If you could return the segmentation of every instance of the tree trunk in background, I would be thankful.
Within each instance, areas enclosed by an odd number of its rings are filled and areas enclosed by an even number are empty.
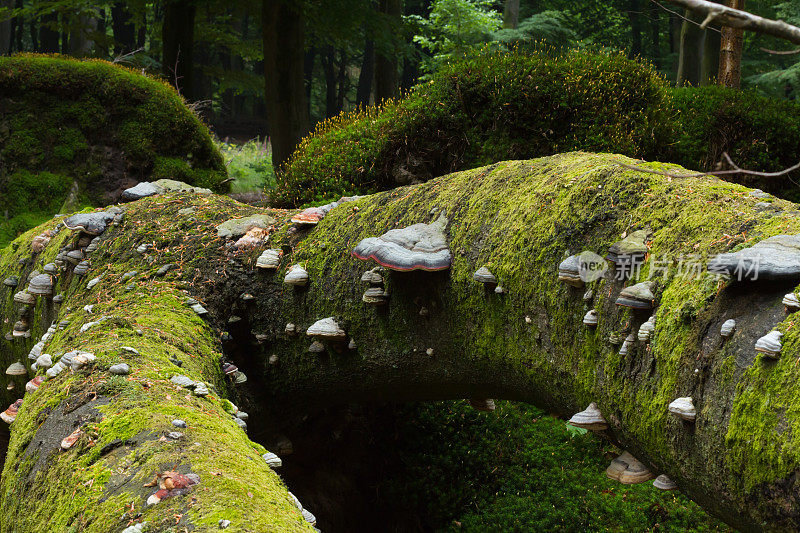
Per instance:
[[[631,31],[631,48],[629,52],[629,58],[641,56],[642,52],[642,39],[641,8],[639,0],[629,0],[627,13],[629,18]]]
[[[704,49],[701,64],[700,84],[704,86],[709,85],[713,83],[718,74],[720,53],[721,36],[720,32],[715,29],[709,27],[705,30],[704,41]]]
[[[97,19],[87,14],[79,14],[70,18],[69,41],[68,51],[70,55],[77,57],[84,57],[90,55],[94,46],[94,43],[91,38],[91,34],[97,30]]]
[[[347,74],[348,56],[346,50],[342,49],[339,54],[340,59],[338,73],[338,88],[336,104],[337,110],[337,114],[342,112],[344,109],[345,99],[346,95],[350,88],[350,82]]]
[[[380,0],[380,12],[392,18],[393,34],[390,39],[391,45],[377,52],[375,64],[375,99],[376,103],[386,99],[393,98],[399,95],[398,50],[399,29],[401,24],[402,10],[402,0]]]
[[[38,51],[45,53],[55,53],[59,52],[59,44],[58,17],[57,13],[49,13],[39,18],[39,28]]]
[[[16,30],[15,29],[16,49],[17,52],[21,52],[23,48],[24,18],[21,15],[14,18]],[[16,0],[15,7],[21,9],[23,6],[22,0]]]
[[[337,91],[337,77],[335,67],[335,51],[332,45],[328,45],[321,57],[326,86],[326,117],[329,118],[333,116],[337,113],[336,109]]]
[[[700,65],[702,49],[702,44],[701,40],[703,31],[700,28],[693,12],[686,10],[684,15],[685,19],[682,24],[680,38],[679,59],[676,83],[677,87],[690,84],[695,86],[699,84],[700,76]]]
[[[311,45],[304,57],[304,83],[306,95],[306,99],[310,107],[311,95],[313,85],[315,62],[317,53],[317,49],[315,46]],[[310,41],[314,41],[313,37]],[[308,113],[310,117],[310,109]]]
[[[649,15],[651,35],[651,59],[657,69],[661,67],[661,42],[660,38],[661,24],[661,9],[651,4]]]
[[[114,55],[119,56],[131,52],[136,49],[136,29],[131,15],[126,6],[126,2],[116,2],[111,6],[112,29],[115,42],[114,51]]]
[[[682,23],[680,19],[677,15],[670,13],[669,16],[669,38],[670,54],[679,53],[680,45],[680,36],[682,27]]]
[[[305,57],[304,50],[304,21],[301,13],[295,10],[292,4],[278,0],[263,0],[262,13],[264,46],[265,101],[272,145],[272,156],[274,167],[278,168],[290,157],[296,146],[309,129],[309,115],[304,76]]]
[[[520,0],[505,0],[503,15],[503,29],[515,29],[518,27],[519,19]]]
[[[364,107],[369,106],[372,89],[372,84],[374,76],[375,58],[375,44],[373,40],[368,38],[365,43],[363,57],[357,87],[356,100],[358,105]]]
[[[6,55],[11,51],[12,35],[12,19],[7,19],[7,20],[0,22],[0,55]],[[12,8],[14,5],[14,0],[0,0],[0,8]]]
[[[194,98],[193,83],[193,55],[196,6],[192,0],[177,0],[166,4],[164,11],[164,19],[162,29],[162,40],[163,44],[162,59],[162,72],[168,82],[174,85],[188,102]]]
[[[735,88],[740,88],[743,38],[743,30],[738,28],[722,27],[721,43],[720,47],[719,58],[718,85]],[[727,6],[734,9],[744,10],[745,4],[745,0],[728,0]]]

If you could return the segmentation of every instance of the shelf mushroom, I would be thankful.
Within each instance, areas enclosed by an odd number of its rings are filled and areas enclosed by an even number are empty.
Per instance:
[[[651,336],[654,331],[655,327],[655,316],[651,316],[649,319],[640,326],[637,337],[639,341],[645,343],[649,342]]]
[[[653,482],[653,486],[661,490],[677,490],[677,485],[666,475],[661,473]]]
[[[646,242],[649,232],[646,230],[639,230],[631,233],[621,240],[613,244],[609,247],[606,259],[614,264],[619,269],[626,269],[630,274],[635,270],[631,267],[642,262],[648,252]]]
[[[23,399],[18,399],[7,408],[4,412],[0,413],[0,419],[8,424],[12,424],[16,418],[20,407],[22,406]]]
[[[307,271],[300,265],[296,264],[289,269],[284,279],[284,283],[299,287],[304,287],[308,285],[309,281],[309,276]]]
[[[282,460],[276,454],[271,452],[267,452],[261,456],[270,468],[274,469],[278,468],[282,466]]]
[[[347,336],[344,330],[338,324],[333,317],[329,317],[316,321],[306,332],[307,336],[315,337],[318,340],[325,340],[335,342],[342,342],[346,340]]]
[[[598,322],[597,310],[592,309],[585,314],[583,318],[583,324],[589,327],[593,327],[597,326]]]
[[[683,419],[684,420],[691,422],[695,421],[696,417],[696,410],[691,397],[679,397],[669,404],[668,408],[670,412]]]
[[[558,280],[564,282],[571,286],[579,288],[584,286],[584,282],[580,275],[580,266],[579,255],[571,255],[565,259],[559,264],[558,271]]]
[[[421,223],[406,227],[390,230],[379,237],[372,237],[364,239],[353,249],[352,255],[362,260],[373,260],[382,266],[397,271],[410,271],[414,270],[435,271],[447,270],[451,267],[452,258],[444,233],[447,222],[447,218],[442,214],[436,221],[429,224]]]
[[[595,402],[591,402],[586,409],[572,416],[568,423],[573,426],[594,431],[599,431],[606,430],[608,427],[607,421],[605,420]]]
[[[389,293],[381,287],[377,286],[367,288],[362,296],[362,300],[365,304],[378,306],[388,304]]]
[[[10,376],[21,376],[27,374],[27,370],[25,366],[18,362],[15,362],[9,366],[6,370],[6,374]]]
[[[795,293],[787,293],[781,301],[785,307],[786,314],[795,312],[800,309],[800,301]]]
[[[53,293],[53,278],[48,274],[39,274],[31,279],[27,291],[34,295],[51,296]]]
[[[730,337],[735,330],[736,326],[736,321],[733,319],[727,319],[722,325],[720,329],[720,335],[725,338]]]
[[[473,275],[473,280],[484,284],[495,285],[497,284],[497,279],[492,272],[485,266],[481,266]]]
[[[776,330],[770,332],[766,335],[758,339],[755,345],[756,351],[763,353],[765,357],[776,359],[778,358],[782,347],[780,340],[784,333]]]
[[[643,310],[652,309],[655,297],[652,291],[655,283],[649,281],[645,281],[622,289],[615,303],[619,306]]]
[[[256,267],[261,269],[274,270],[278,269],[283,251],[276,249],[267,249],[257,258]]]
[[[746,279],[751,281],[772,280],[796,280],[800,274],[800,235],[777,235],[763,240],[750,247],[735,252],[718,254],[707,263],[707,271],[717,274],[726,274],[738,280]]]
[[[98,211],[96,212],[75,214],[64,220],[64,224],[69,230],[80,231],[89,235],[96,236],[102,234],[110,223],[114,220],[115,213],[108,211]]]
[[[639,461],[628,452],[624,451],[621,455],[614,459],[606,470],[607,477],[624,484],[632,484],[641,483],[653,478],[652,473]]]

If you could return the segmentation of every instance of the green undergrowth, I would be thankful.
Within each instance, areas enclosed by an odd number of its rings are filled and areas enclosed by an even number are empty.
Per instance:
[[[711,517],[679,492],[660,491],[647,482],[636,485],[623,485],[607,478],[604,470],[619,451],[590,434],[571,435],[565,423],[532,406],[499,401],[495,413],[477,413],[463,401],[403,407],[397,417],[399,424],[391,436],[379,442],[379,452],[404,465],[399,474],[378,484],[379,503],[396,516],[419,516],[423,530],[481,532],[492,531],[729,531],[728,527]]]
[[[800,104],[723,87],[673,88],[647,62],[628,60],[622,55],[577,50],[559,51],[542,50],[533,52],[483,52],[451,62],[400,100],[343,114],[318,124],[314,132],[307,136],[278,175],[278,187],[272,194],[274,205],[293,206],[332,200],[342,195],[359,194],[427,180],[446,173],[507,160],[529,158],[575,150],[612,152],[643,159],[674,162],[695,170],[710,171],[718,169],[726,151],[740,168],[772,173],[794,165],[798,159]],[[728,176],[732,180],[794,200],[799,198],[796,172],[779,177]]]
[[[229,177],[234,180],[231,185],[231,193],[247,193],[257,191],[271,191],[275,186],[275,177],[272,164],[271,153],[266,142],[256,138],[241,144],[237,144],[220,141],[215,142],[225,161]]]
[[[225,165],[211,138],[208,128],[188,109],[180,96],[167,84],[121,66],[98,60],[83,61],[59,56],[22,55],[0,58],[0,194],[4,201],[4,218],[0,219],[0,246],[23,231],[59,211],[66,201],[69,210],[81,205],[104,205],[115,200],[121,186],[137,181],[171,178],[223,192],[227,190]]]

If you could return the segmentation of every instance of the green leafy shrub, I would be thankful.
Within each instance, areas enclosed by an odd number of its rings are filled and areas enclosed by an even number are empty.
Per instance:
[[[0,226],[0,245],[45,215],[50,216],[59,210],[74,182],[77,186],[77,197],[81,203],[103,205],[115,200],[122,188],[138,181],[168,177],[223,192],[227,190],[225,166],[207,128],[187,107],[177,92],[165,83],[128,69],[99,60],[83,61],[59,56],[22,55],[0,58],[0,196],[4,203]],[[23,181],[36,188],[20,195],[18,188],[20,176],[26,176]]]
[[[563,422],[532,406],[498,401],[495,413],[477,413],[461,401],[403,406],[393,433],[398,439],[378,440],[379,452],[406,466],[397,475],[386,478],[376,491],[382,498],[381,505],[399,517],[418,517],[421,531],[439,530],[476,532],[513,531],[730,531],[679,492],[659,491],[648,482],[637,485],[623,485],[606,478],[604,470],[618,451],[592,434],[571,434]]]
[[[272,200],[275,204],[285,206],[326,200],[341,194],[364,193],[429,179],[453,171],[510,159],[523,159],[572,150],[608,151],[646,158],[654,156],[662,145],[672,145],[674,123],[667,85],[651,65],[631,61],[618,53],[602,53],[573,50],[558,55],[543,51],[524,53],[517,51],[479,53],[447,64],[427,82],[416,87],[405,99],[388,102],[379,109],[371,108],[333,118],[318,125],[314,133],[303,140],[281,174]]]
[[[673,99],[678,112],[680,137],[677,145],[674,161],[686,167],[712,171],[722,159],[722,153],[726,151],[739,167],[764,172],[776,172],[797,164],[800,159],[800,104],[793,101],[768,97],[753,92],[714,86],[675,89]],[[782,197],[796,201],[800,200],[800,189],[796,183],[800,173],[796,171],[790,175],[774,178],[738,176],[731,178],[748,186],[756,186]]]

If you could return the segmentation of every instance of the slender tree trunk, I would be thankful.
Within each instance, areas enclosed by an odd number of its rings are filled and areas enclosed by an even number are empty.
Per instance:
[[[739,88],[741,77],[741,66],[743,42],[743,29],[722,26],[722,31],[719,58],[718,84],[726,87]],[[744,10],[745,4],[745,0],[728,0],[727,6],[735,9]]]
[[[314,45],[311,45],[306,53],[304,57],[304,86],[306,94],[306,100],[310,107],[311,95],[313,87],[315,62],[318,51]],[[311,42],[315,41],[312,37]],[[308,113],[310,117],[310,108]]]
[[[720,32],[710,28],[706,28],[703,40],[704,45],[703,55],[701,65],[700,85],[711,85],[718,76],[720,52],[721,36]]]
[[[329,118],[337,114],[336,106],[337,94],[337,77],[335,67],[335,51],[332,45],[328,45],[321,57],[326,86],[326,117]]]
[[[24,17],[21,15],[15,17],[15,23],[16,29],[15,33],[16,43],[16,51],[19,52],[23,51],[24,22]],[[16,0],[15,5],[16,8],[21,9],[23,6],[23,0]]]
[[[680,47],[680,38],[682,27],[682,20],[676,15],[670,12],[669,19],[669,50],[671,54],[679,53]]]
[[[376,54],[375,69],[375,98],[376,102],[395,97],[399,95],[399,84],[398,43],[399,35],[395,34],[400,30],[402,10],[402,0],[380,0],[380,11],[391,18],[393,22],[392,26],[395,33],[388,38],[389,46],[382,47]]]
[[[114,55],[119,56],[128,53],[136,49],[136,30],[132,15],[128,9],[125,2],[115,2],[111,7],[112,29],[115,42],[114,51]]]
[[[175,0],[165,5],[164,19],[162,29],[163,52],[162,57],[162,72],[168,82],[174,85],[187,100],[191,100],[195,97],[193,89],[193,57],[196,4],[191,0]]]
[[[55,53],[59,52],[59,44],[60,37],[58,29],[58,13],[49,13],[41,16],[39,23],[39,32],[38,47],[39,51],[46,53]]]
[[[272,146],[273,165],[278,168],[288,159],[303,136],[307,134],[309,129],[309,117],[304,75],[305,58],[304,49],[304,21],[301,13],[291,4],[278,0],[263,0],[263,22],[265,90],[265,99]]]
[[[629,0],[627,13],[629,18],[631,31],[631,48],[629,52],[629,57],[631,58],[641,56],[642,52],[642,25],[641,20],[642,18],[640,0]]]
[[[361,69],[358,82],[356,100],[359,106],[365,107],[370,104],[370,100],[372,89],[372,84],[374,76],[375,56],[375,44],[373,40],[368,38],[365,43],[364,51],[362,60]]]
[[[698,85],[700,80],[700,65],[702,49],[701,44],[702,31],[696,21],[696,16],[691,11],[686,10],[684,15],[685,19],[682,24],[680,38],[679,60],[676,85],[680,86],[687,85]]]
[[[520,0],[505,0],[503,15],[503,29],[515,29],[518,27],[519,19],[519,14]]]
[[[10,53],[13,40],[13,19],[8,19],[0,22],[0,55],[6,55]],[[14,0],[0,0],[0,8],[12,8],[14,5]]]
[[[344,109],[346,95],[350,88],[349,80],[347,73],[348,57],[346,52],[343,48],[339,54],[338,83],[337,102],[336,100],[337,114],[341,113]]]
[[[91,38],[91,34],[97,30],[97,19],[87,14],[80,14],[72,17],[69,32],[69,54],[78,57],[84,57],[91,54],[94,44]]]

